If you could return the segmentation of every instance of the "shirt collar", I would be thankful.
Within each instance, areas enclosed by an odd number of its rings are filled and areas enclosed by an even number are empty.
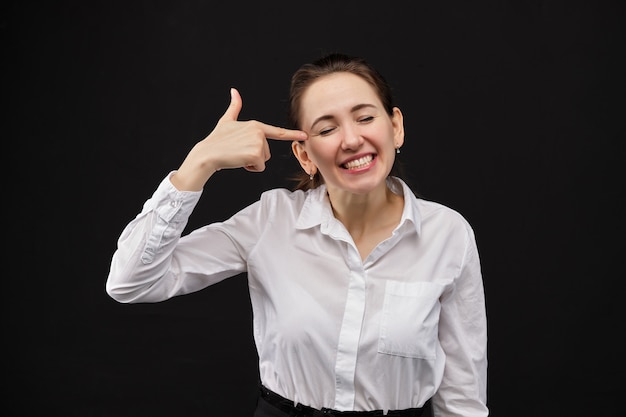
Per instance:
[[[307,229],[322,224],[327,224],[329,219],[333,216],[327,193],[326,185],[323,184],[315,188],[306,191],[306,198],[296,224],[296,229]]]
[[[328,231],[333,228],[336,220],[333,214],[327,194],[326,184],[322,184],[316,188],[307,191],[307,196],[296,224],[296,229],[305,229],[321,225],[323,231]],[[404,228],[413,226],[418,234],[420,233],[421,217],[417,202],[417,198],[408,185],[401,179],[397,177],[389,177],[387,180],[387,185],[394,193],[403,195],[405,196],[402,216],[399,224],[394,233]]]

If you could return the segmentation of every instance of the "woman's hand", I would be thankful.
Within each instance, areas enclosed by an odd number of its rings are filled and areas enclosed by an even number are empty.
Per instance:
[[[307,133],[297,130],[291,130],[266,124],[255,120],[247,121],[237,121],[242,105],[242,100],[240,94],[235,88],[231,88],[231,98],[230,105],[213,130],[206,138],[196,144],[189,153],[177,171],[171,178],[172,183],[178,190],[200,191],[206,182],[217,170],[233,168],[244,168],[249,171],[258,172],[264,171],[266,162],[270,159],[270,151],[267,139],[298,141],[307,140]]]

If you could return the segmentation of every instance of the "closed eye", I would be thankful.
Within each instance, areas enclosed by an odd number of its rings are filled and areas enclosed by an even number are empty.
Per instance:
[[[321,130],[318,134],[318,135],[322,136],[326,136],[330,134],[337,129],[335,128],[337,127],[333,127],[331,128],[326,128]]]

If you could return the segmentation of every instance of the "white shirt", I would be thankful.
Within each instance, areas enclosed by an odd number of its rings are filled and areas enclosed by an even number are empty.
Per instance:
[[[247,272],[253,313],[254,339],[258,353],[261,382],[268,388],[285,397],[316,408],[326,407],[341,410],[402,409],[421,406],[432,396],[435,416],[486,416],[487,343],[485,301],[478,252],[472,228],[459,213],[440,204],[417,198],[400,179],[388,179],[388,187],[405,197],[401,221],[390,237],[381,243],[363,261],[348,231],[333,215],[325,186],[304,192],[276,189],[264,192],[260,199],[225,221],[208,225],[180,237],[202,192],[180,192],[170,183],[168,175],[132,222],[121,233],[106,285],[107,293],[120,303],[155,302],[197,291],[237,274]]]

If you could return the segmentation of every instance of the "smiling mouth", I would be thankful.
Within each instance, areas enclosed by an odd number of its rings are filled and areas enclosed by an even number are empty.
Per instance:
[[[362,168],[368,165],[373,161],[374,157],[374,155],[370,154],[371,155],[364,156],[360,158],[350,161],[342,165],[342,167],[346,169],[351,170]]]

